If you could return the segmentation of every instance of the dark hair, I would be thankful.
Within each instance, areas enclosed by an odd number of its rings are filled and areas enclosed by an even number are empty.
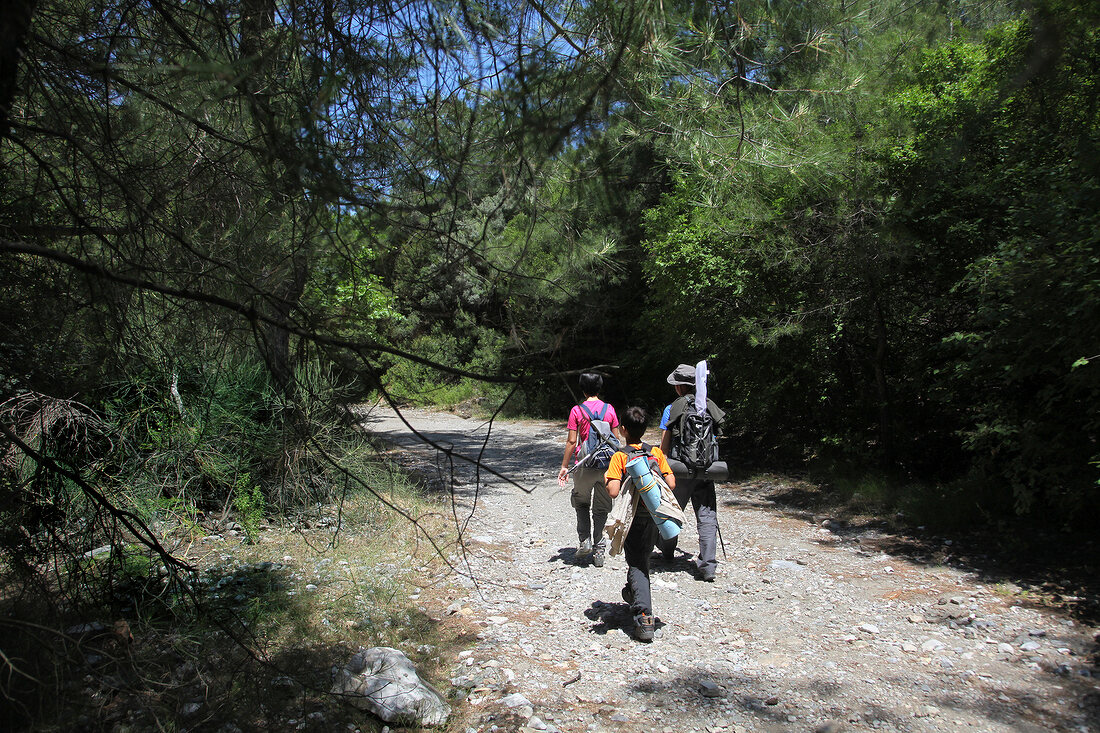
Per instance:
[[[646,409],[640,406],[631,406],[626,409],[624,413],[620,418],[621,425],[626,434],[628,439],[633,442],[640,441],[648,425],[649,419],[649,415]]]
[[[583,393],[588,397],[595,396],[602,390],[603,384],[603,379],[601,375],[594,373],[581,373],[579,380],[579,385]]]

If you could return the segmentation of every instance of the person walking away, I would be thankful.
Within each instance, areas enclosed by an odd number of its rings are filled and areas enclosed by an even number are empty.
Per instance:
[[[623,551],[627,566],[626,584],[622,590],[622,598],[630,605],[634,620],[634,637],[640,641],[652,641],[655,629],[655,619],[652,608],[652,599],[649,566],[650,555],[658,538],[657,526],[644,501],[636,501],[634,513],[623,544]],[[648,424],[648,415],[644,407],[632,406],[625,411],[622,420],[622,430],[627,445],[635,451],[642,451],[656,459],[657,469],[671,488],[675,489],[676,480],[661,448],[648,446],[640,442]],[[613,454],[605,475],[608,495],[612,498],[617,497],[623,488],[625,470],[629,454],[621,450]]]
[[[675,490],[676,497],[683,509],[690,500],[696,518],[699,543],[699,555],[693,560],[697,579],[712,583],[716,577],[717,563],[716,556],[718,531],[715,481],[679,475]],[[695,409],[697,366],[680,363],[666,379],[675,388],[678,398],[665,409],[662,418],[662,429],[661,450],[669,457],[679,460],[682,444],[680,418],[686,411]],[[726,414],[709,397],[705,397],[706,408],[716,432]],[[659,544],[664,559],[669,562],[674,558],[678,537],[670,540],[662,540]]]
[[[575,510],[578,539],[577,558],[583,558],[591,555],[593,566],[602,567],[606,556],[606,545],[603,528],[612,503],[602,479],[608,464],[590,460],[577,467],[572,466],[574,459],[583,460],[586,456],[577,456],[578,439],[582,445],[588,441],[592,420],[604,420],[614,432],[619,430],[619,419],[613,407],[598,397],[603,388],[603,379],[598,373],[583,373],[579,379],[579,385],[586,399],[571,409],[567,422],[567,438],[558,479],[558,484],[564,486],[572,467],[573,485],[571,493],[571,503]]]

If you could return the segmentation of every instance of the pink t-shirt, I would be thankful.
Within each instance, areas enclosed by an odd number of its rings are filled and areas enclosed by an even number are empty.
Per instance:
[[[583,444],[588,437],[590,420],[588,416],[579,405],[575,405],[569,413],[567,425],[567,429],[577,431],[578,437],[578,444]],[[618,427],[619,423],[615,410],[611,405],[600,400],[584,401],[583,405],[598,419],[602,407],[607,404],[607,409],[603,418],[613,429]]]

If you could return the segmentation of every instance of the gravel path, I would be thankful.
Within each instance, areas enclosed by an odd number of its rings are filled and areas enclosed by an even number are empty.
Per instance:
[[[598,569],[574,558],[576,539],[568,491],[555,483],[565,434],[563,423],[497,421],[486,439],[487,423],[448,413],[413,410],[403,413],[413,426],[439,444],[471,458],[484,448],[483,462],[522,488],[482,472],[478,483],[474,466],[421,444],[393,414],[377,408],[364,413],[364,426],[407,450],[403,459],[445,482],[453,465],[458,506],[472,517],[465,534],[469,578],[460,576],[439,615],[477,630],[476,644],[456,658],[449,682],[467,693],[453,730],[664,731],[1100,731],[1100,673],[1090,662],[1097,630],[1028,605],[1010,584],[991,585],[952,566],[921,564],[875,549],[885,535],[872,529],[853,533],[827,518],[783,511],[767,498],[781,478],[719,485],[719,520],[725,547],[716,583],[699,582],[689,573],[686,553],[671,565],[655,559],[653,576],[657,637],[651,645],[639,644],[630,637],[631,617],[620,597],[626,566],[620,554]],[[678,546],[690,553],[698,548],[691,516]]]

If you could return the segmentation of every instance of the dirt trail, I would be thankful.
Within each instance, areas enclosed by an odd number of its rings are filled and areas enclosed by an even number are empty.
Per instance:
[[[408,449],[405,459],[426,475],[446,480],[453,464],[459,507],[471,518],[466,533],[470,579],[460,577],[442,615],[476,625],[479,641],[456,660],[449,681],[469,694],[454,730],[665,731],[936,731],[966,729],[985,731],[1100,731],[1100,673],[1090,662],[1096,629],[1027,605],[1009,584],[990,585],[959,569],[916,562],[875,549],[888,537],[875,530],[847,531],[827,518],[784,513],[766,498],[781,478],[719,485],[719,518],[724,544],[716,583],[699,582],[689,573],[686,552],[671,564],[654,561],[653,577],[658,636],[652,644],[642,646],[630,637],[631,616],[620,597],[626,567],[620,555],[598,569],[574,558],[576,541],[568,492],[555,484],[564,436],[562,424],[530,421],[498,421],[492,425],[446,413],[412,410],[403,414],[421,432],[458,455],[476,457],[523,488],[482,472],[475,482],[475,466],[424,446],[394,414],[376,409],[363,413],[366,428]],[[678,547],[688,553],[698,549],[691,517]]]

